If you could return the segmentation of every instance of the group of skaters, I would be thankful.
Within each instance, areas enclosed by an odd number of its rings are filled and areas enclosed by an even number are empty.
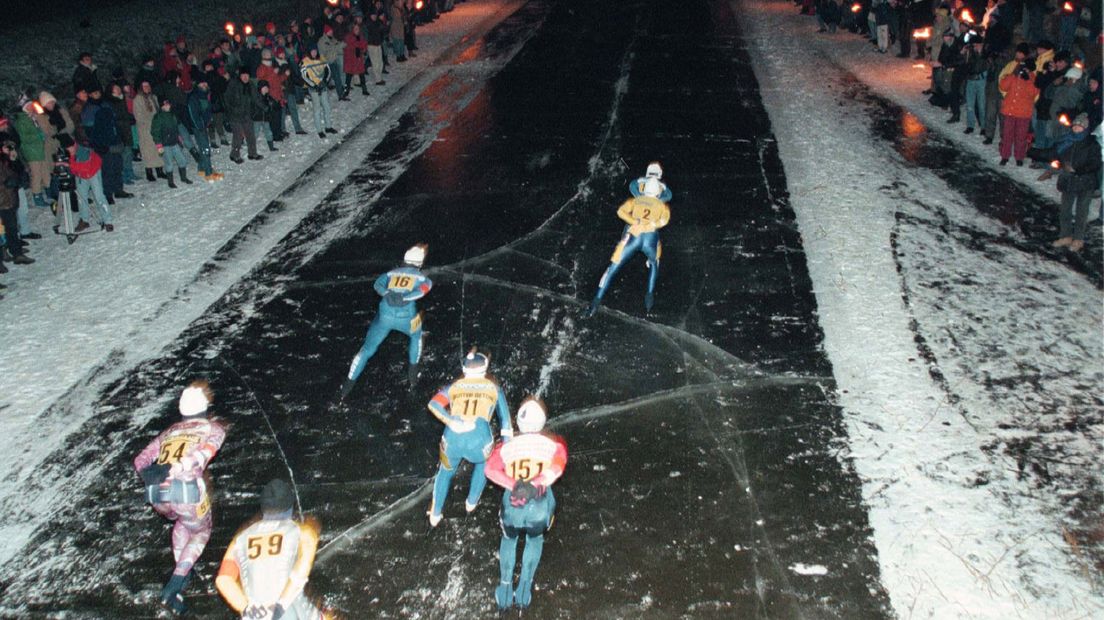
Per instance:
[[[1100,4],[1078,0],[899,0],[807,0],[801,4],[805,12],[816,13],[822,31],[834,31],[838,25],[867,36],[880,52],[885,53],[894,40],[899,44],[899,57],[908,59],[915,44],[917,60],[930,60],[932,71],[929,102],[950,112],[947,124],[961,123],[965,106],[965,134],[976,134],[987,145],[999,140],[999,165],[1024,166],[1029,158],[1031,167],[1041,170],[1040,183],[1055,178],[1061,197],[1058,238],[1051,245],[1078,253],[1083,248],[1091,204],[1100,198],[1101,166],[1102,74],[1099,41],[1101,26]]]
[[[544,535],[552,526],[556,503],[551,487],[563,474],[567,461],[566,441],[545,429],[549,413],[544,402],[533,394],[523,399],[512,420],[504,389],[489,373],[490,355],[473,348],[460,360],[460,376],[436,392],[426,407],[444,427],[427,516],[431,528],[440,525],[454,474],[464,460],[472,465],[470,485],[464,504],[466,514],[475,513],[488,479],[503,488],[499,511],[502,535],[499,546],[500,579],[492,594],[499,610],[530,607],[533,582],[543,551]],[[211,534],[211,487],[205,469],[224,443],[227,425],[208,413],[214,397],[207,382],[198,381],[185,388],[177,405],[182,418],[156,437],[132,462],[145,486],[146,498],[157,513],[171,520],[174,569],[160,596],[162,603],[178,615],[187,610],[183,594]],[[279,478],[268,483],[261,492],[260,516],[244,525],[227,547],[215,584],[229,606],[243,618],[301,619],[316,620],[333,616],[304,593],[320,539],[318,521],[293,514],[298,504],[293,488]],[[433,282],[423,270],[429,248],[423,243],[407,249],[401,264],[379,276],[372,287],[380,299],[378,310],[340,388],[339,401],[345,401],[380,344],[395,330],[408,338],[408,378],[411,391],[416,387],[423,342],[423,316],[416,304],[432,290]],[[594,298],[583,314],[593,317],[618,270],[639,250],[645,255],[650,273],[645,299],[646,311],[652,308],[661,252],[658,230],[669,223],[671,191],[663,182],[661,165],[654,163],[628,187],[632,195],[616,211],[626,226]],[[526,540],[518,570],[517,549],[522,536]]]
[[[53,208],[55,233],[82,234],[97,224],[106,233],[114,230],[113,205],[135,196],[134,187],[144,177],[148,183],[193,184],[189,169],[194,166],[196,180],[214,183],[225,177],[215,169],[212,153],[229,146],[229,161],[241,165],[246,160],[263,160],[256,143],[262,139],[271,152],[290,135],[316,135],[323,140],[338,132],[332,119],[333,98],[347,102],[355,79],[363,96],[369,96],[365,75],[371,70],[373,83],[380,87],[393,66],[416,54],[416,26],[453,9],[455,0],[320,0],[321,16],[282,24],[226,24],[225,32],[208,45],[194,48],[183,35],[147,57],[133,73],[117,66],[108,73],[98,67],[92,54],[81,52],[70,83],[60,88],[73,94],[67,104],[47,90],[27,87],[11,111],[0,109],[0,273],[6,272],[4,261],[23,266],[34,262],[25,249],[43,236],[32,226],[31,208]],[[76,218],[58,208],[61,192],[69,194]],[[313,120],[312,133],[306,130],[299,106],[308,106]]]

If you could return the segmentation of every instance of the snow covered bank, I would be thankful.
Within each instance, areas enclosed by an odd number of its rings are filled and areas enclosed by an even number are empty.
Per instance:
[[[224,181],[211,185],[200,183],[177,190],[141,181],[135,187],[139,197],[117,204],[115,232],[86,235],[69,247],[61,237],[48,236],[31,248],[38,263],[6,273],[5,321],[0,324],[0,339],[9,344],[0,363],[0,430],[14,448],[0,456],[0,512],[6,516],[0,529],[5,544],[0,551],[0,565],[16,551],[62,489],[46,489],[27,498],[22,486],[40,460],[61,445],[69,432],[94,413],[87,398],[140,361],[156,354],[255,264],[361,162],[428,83],[451,68],[443,59],[467,44],[472,33],[487,30],[521,4],[496,0],[471,0],[418,32],[419,55],[406,63],[393,65],[386,87],[373,87],[370,98],[354,94],[351,104],[335,104],[335,125],[342,132],[324,141],[313,135],[288,137],[273,154],[260,147],[265,160],[237,166],[230,162],[225,146],[215,158],[215,168],[227,174]],[[49,231],[50,216],[39,211],[33,221],[39,231]],[[310,108],[301,108],[309,130]]]
[[[827,352],[832,362],[851,437],[851,459],[862,477],[885,586],[900,617],[1072,618],[1104,615],[1104,601],[1092,570],[1062,534],[1098,520],[1103,406],[1091,393],[1104,379],[1104,346],[1100,339],[1101,293],[1084,277],[1034,251],[1018,231],[984,215],[928,168],[908,163],[871,129],[873,111],[847,96],[856,76],[879,94],[909,108],[920,123],[942,133],[944,117],[918,98],[926,72],[867,51],[868,44],[847,34],[821,38],[808,18],[798,16],[792,2],[739,2],[764,100],[771,116],[816,291]],[[954,139],[988,155],[990,150],[953,127]],[[1008,168],[1017,179],[1033,185],[1035,173]]]

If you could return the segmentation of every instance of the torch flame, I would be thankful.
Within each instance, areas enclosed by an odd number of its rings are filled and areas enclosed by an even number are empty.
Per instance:
[[[35,102],[32,102],[33,108],[36,114],[40,114],[40,115],[44,113],[44,109],[42,105],[37,101],[33,101]]]
[[[962,21],[970,24],[974,24],[975,20],[972,14],[969,9],[963,9],[960,15]]]
[[[862,8],[862,7],[861,3],[856,2],[851,6],[851,10],[853,13],[857,13],[861,12]]]
[[[1063,112],[1058,118],[1059,123],[1064,126],[1070,126],[1071,122],[1069,116]]]
[[[1078,60],[1073,63],[1073,67],[1080,69],[1080,70],[1084,70],[1084,63],[1080,60]]]
[[[249,24],[245,24],[243,28],[244,34],[248,36],[252,34],[253,30],[252,26]]]
[[[415,4],[415,10],[420,10],[423,8],[424,4],[423,0],[417,0]]]
[[[337,6],[339,1],[340,0],[327,0],[328,3],[332,6]]]
[[[1074,11],[1074,7],[1071,2],[1066,1],[1063,5],[1062,8],[1064,12],[1068,13],[1072,13]]]
[[[932,28],[928,27],[924,28],[915,30],[913,34],[913,38],[919,40],[925,40],[930,39],[932,32]]]
[[[225,30],[227,34],[233,36],[235,31],[235,27],[233,23],[228,21],[225,25]]]
[[[1053,160],[1050,164],[1051,167],[1055,169],[1060,169],[1061,165],[1060,161],[1056,159],[1057,160]]]

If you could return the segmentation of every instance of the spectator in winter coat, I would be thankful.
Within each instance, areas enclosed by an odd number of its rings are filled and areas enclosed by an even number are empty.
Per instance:
[[[139,147],[146,176],[147,182],[156,182],[155,176],[163,176],[163,162],[152,136],[152,121],[160,107],[158,99],[153,92],[151,83],[147,80],[139,83],[139,91],[135,97],[133,109],[137,130]]]
[[[1045,97],[1049,100],[1048,121],[1047,133],[1052,142],[1059,140],[1070,131],[1067,125],[1059,121],[1060,116],[1065,114],[1068,120],[1075,116],[1087,90],[1083,78],[1082,69],[1073,66],[1067,70],[1063,77],[1056,79],[1044,92]]]
[[[246,46],[241,51],[239,55],[239,71],[244,70],[248,70],[251,77],[255,75],[256,71],[261,61],[261,47],[257,37],[250,34],[246,39]]]
[[[160,73],[156,65],[156,60],[152,55],[148,55],[144,59],[143,65],[138,70],[135,77],[134,83],[139,85],[144,81],[149,82],[151,86],[156,88],[159,84],[160,80]]]
[[[274,133],[271,127],[277,122],[280,111],[279,103],[271,96],[271,88],[267,81],[259,80],[257,84],[257,96],[252,115],[255,135],[259,136],[263,135],[270,151],[278,150],[274,144]]]
[[[1067,53],[1054,54],[1045,48],[1051,44],[1043,40],[1037,47],[1041,52],[1036,60],[1036,70],[1035,83],[1039,90],[1041,95],[1036,104],[1035,120],[1033,126],[1034,148],[1044,150],[1051,147],[1055,137],[1050,133],[1051,127],[1049,120],[1050,100],[1047,95],[1049,87],[1056,81],[1065,75],[1069,62],[1069,57]]]
[[[258,67],[257,74],[258,82],[263,81],[268,84],[270,96],[277,102],[278,109],[275,121],[270,127],[274,140],[279,141],[285,137],[282,128],[282,121],[286,99],[284,84],[286,77],[286,73],[280,69],[276,62],[272,51],[267,49],[262,52],[262,64]]]
[[[230,144],[226,137],[225,124],[225,112],[223,99],[228,83],[226,78],[218,67],[209,62],[204,64],[205,70],[204,75],[208,85],[210,93],[209,99],[211,104],[212,120],[209,128],[208,137],[212,148],[217,149],[220,144],[226,146]]]
[[[172,109],[178,120],[178,130],[182,145],[184,149],[198,159],[196,155],[196,144],[192,135],[191,120],[187,112],[187,96],[182,77],[174,73],[169,73],[166,77],[166,82],[163,86],[162,96],[159,98],[162,103],[167,100],[172,104]]]
[[[967,134],[973,133],[975,121],[979,129],[985,126],[985,91],[990,62],[983,53],[984,43],[980,36],[972,38],[967,45],[965,61],[962,67],[965,77],[966,128],[963,132]]]
[[[88,203],[89,196],[93,199],[96,206],[98,216],[103,230],[110,232],[114,230],[111,210],[107,201],[102,182],[102,159],[94,150],[82,145],[73,145],[68,149],[70,160],[70,170],[76,182],[76,196],[80,217],[80,221],[73,231],[80,232],[90,227],[89,223],[92,219]],[[56,214],[55,225],[61,225],[64,214],[60,212]]]
[[[1000,89],[1004,94],[1001,108],[1002,122],[1000,148],[1001,165],[1006,165],[1010,157],[1014,154],[1018,166],[1022,166],[1027,153],[1030,123],[1038,90],[1034,83],[1033,75],[1027,64],[1021,64],[1015,71],[1003,77],[1000,83]]]
[[[1081,110],[1088,110],[1089,120],[1089,127],[1088,132],[1093,133],[1102,122],[1102,115],[1104,115],[1104,102],[1102,102],[1102,67],[1098,66],[1090,75],[1088,79],[1088,87],[1081,105]]]
[[[45,191],[49,185],[53,166],[52,161],[47,159],[45,151],[46,135],[36,119],[40,116],[35,108],[39,105],[35,102],[29,102],[24,104],[22,112],[15,118],[14,125],[20,139],[19,154],[25,162],[30,174],[31,185],[30,189],[36,206],[47,206]]]
[[[388,27],[386,23],[386,18],[380,2],[376,0],[369,9],[366,19],[362,26],[364,36],[367,46],[367,51],[373,73],[375,85],[384,85],[383,74],[384,64],[382,47]]]
[[[197,144],[198,160],[198,175],[210,183],[221,179],[223,175],[214,173],[211,162],[211,147],[209,137],[209,127],[212,122],[213,117],[210,88],[206,76],[201,76],[192,92],[188,96],[187,111],[194,129],[194,138]]]
[[[104,189],[108,204],[113,204],[113,198],[128,198],[133,196],[124,190],[122,179],[122,157],[123,145],[122,138],[119,134],[113,109],[102,97],[102,91],[93,89],[89,106],[83,111],[82,120],[88,128],[88,123],[83,120],[91,116],[91,128],[86,130],[90,146],[101,156]]]
[[[328,26],[323,28],[323,35],[318,41],[317,47],[320,57],[329,63],[330,70],[329,74],[339,98],[344,100],[346,95],[341,83],[341,78],[344,74],[343,66],[344,62],[344,42],[335,38],[333,26]]]
[[[133,167],[133,158],[134,150],[133,133],[131,129],[135,124],[135,118],[128,108],[127,102],[123,88],[118,84],[113,84],[111,88],[111,94],[107,101],[111,107],[115,118],[117,131],[123,143],[121,168],[123,185],[132,184],[136,179]]]
[[[388,0],[390,3],[389,9],[390,29],[390,38],[393,51],[397,61],[402,62],[406,61],[405,33],[406,27],[406,12],[403,0]]]
[[[283,89],[284,99],[281,103],[283,108],[280,120],[278,124],[281,134],[286,135],[283,115],[287,114],[291,116],[294,129],[297,134],[305,135],[299,116],[298,105],[302,102],[305,85],[302,80],[296,60],[290,57],[283,50],[278,49],[276,53],[276,65],[283,79]]]
[[[178,188],[174,182],[174,173],[179,169],[181,181],[191,185],[191,181],[187,177],[186,172],[187,158],[183,151],[179,129],[179,120],[172,110],[172,103],[166,100],[161,102],[161,111],[154,116],[151,127],[152,136],[164,161],[166,175],[169,187],[174,189]]]
[[[0,220],[5,228],[6,248],[13,258],[13,263],[22,265],[30,264],[35,261],[24,254],[19,229],[17,216],[19,179],[11,163],[19,157],[19,151],[13,142],[4,142],[0,147]]]
[[[229,83],[223,98],[226,117],[231,126],[233,137],[232,141],[231,160],[238,164],[244,163],[240,156],[240,151],[243,141],[248,145],[248,158],[252,160],[258,160],[263,158],[256,152],[256,139],[252,118],[253,110],[256,105],[257,95],[256,89],[251,82],[248,68],[240,67],[237,78]]]
[[[73,73],[72,82],[74,92],[81,90],[90,92],[95,88],[103,88],[97,73],[97,68],[92,61],[92,55],[87,52],[82,52],[79,57],[79,62]]]
[[[354,77],[358,77],[362,95],[368,96],[365,79],[366,68],[365,61],[368,46],[367,41],[362,33],[361,24],[353,24],[345,38],[344,57],[343,63],[345,75],[344,91],[347,97]]]
[[[38,101],[43,108],[50,124],[55,128],[55,137],[61,148],[66,148],[75,142],[75,125],[69,111],[65,107],[57,105],[56,97],[46,91],[41,91]]]
[[[331,68],[326,61],[320,54],[317,47],[313,46],[308,50],[308,55],[303,61],[300,72],[312,99],[312,107],[314,118],[314,127],[320,138],[325,138],[327,133],[336,133],[331,126],[331,108],[327,86],[331,78],[330,73]]]
[[[1069,247],[1071,251],[1078,252],[1083,248],[1086,223],[1090,205],[1093,200],[1093,193],[1101,187],[1101,146],[1087,130],[1089,119],[1087,113],[1081,113],[1073,121],[1071,127],[1071,136],[1073,144],[1061,154],[1059,161],[1060,169],[1057,185],[1061,194],[1059,239],[1053,242],[1054,247]]]

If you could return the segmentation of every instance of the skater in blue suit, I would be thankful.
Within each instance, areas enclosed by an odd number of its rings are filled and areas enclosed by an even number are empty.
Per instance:
[[[563,474],[567,460],[567,446],[562,438],[543,430],[547,415],[545,405],[534,396],[524,400],[517,413],[517,424],[519,435],[495,446],[487,462],[486,475],[495,483],[504,487],[500,517],[502,536],[499,549],[500,581],[495,591],[496,606],[502,611],[514,605],[523,609],[530,606],[533,580],[542,556],[544,536],[553,523],[556,501],[551,486]],[[517,546],[522,534],[526,540],[516,587],[514,581]]]
[[[670,222],[670,209],[661,198],[664,194],[671,195],[670,191],[656,176],[646,176],[640,185],[640,179],[630,184],[630,191],[635,195],[623,203],[616,214],[626,224],[621,237],[610,259],[611,263],[600,280],[598,291],[583,316],[590,317],[595,314],[618,271],[639,251],[645,255],[650,273],[644,301],[646,311],[650,311],[654,302],[654,292],[658,277],[662,248],[658,230]],[[641,191],[641,196],[635,196],[638,183]]]
[[[377,314],[367,331],[362,347],[353,359],[346,379],[341,388],[341,399],[345,398],[352,389],[367,363],[376,352],[379,346],[391,331],[398,331],[409,336],[409,364],[408,377],[412,387],[416,379],[422,347],[422,315],[417,309],[415,301],[425,296],[431,290],[432,282],[421,270],[427,251],[427,246],[419,244],[410,248],[404,255],[404,264],[378,277],[374,285],[375,292],[382,297]]]
[[[435,480],[431,507],[428,514],[431,526],[435,527],[441,522],[444,505],[456,467],[463,459],[473,464],[472,478],[465,506],[467,513],[473,512],[486,485],[484,466],[493,446],[493,434],[490,424],[493,414],[497,413],[503,439],[513,437],[513,429],[505,396],[501,388],[493,378],[487,376],[489,357],[472,349],[462,361],[463,376],[438,392],[428,403],[429,411],[446,426],[440,443],[439,466]]]

